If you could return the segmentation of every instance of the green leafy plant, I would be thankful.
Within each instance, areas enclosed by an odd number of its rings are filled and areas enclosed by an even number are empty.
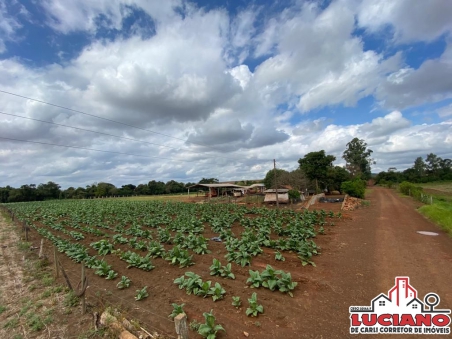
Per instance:
[[[275,254],[275,260],[281,261],[285,261],[285,257],[278,251],[276,251]]]
[[[135,300],[138,301],[147,298],[149,295],[147,291],[147,286],[146,286],[141,289],[136,290]]]
[[[183,308],[185,304],[180,304],[172,303],[172,305],[173,309],[171,314],[168,316],[173,319],[177,316],[177,315],[185,313],[183,309]]]
[[[263,280],[259,272],[260,271],[257,271],[249,270],[250,277],[247,279],[246,283],[251,283],[251,287],[253,288],[257,288],[261,286],[262,286]]]
[[[175,279],[173,282],[179,286],[179,289],[183,289],[185,288],[188,295],[193,294],[191,293],[196,294],[199,289],[201,289],[202,284],[202,280],[200,276],[192,272],[185,272],[185,275]]]
[[[268,264],[266,268],[261,274],[261,279],[263,280],[262,285],[262,286],[274,291],[277,286],[278,279],[277,275],[281,274],[282,271],[277,270],[273,269],[273,267],[269,265]]]
[[[241,305],[241,301],[240,296],[232,296],[232,304],[235,308],[239,308]]]
[[[122,276],[120,281],[118,282],[117,287],[119,289],[124,289],[130,287],[131,281],[127,276]]]
[[[225,331],[223,327],[219,324],[215,324],[215,320],[216,320],[213,314],[213,310],[212,309],[209,313],[205,312],[203,315],[205,319],[205,323],[200,325],[198,329],[198,333],[204,338],[211,339],[215,339],[218,331]]]
[[[110,253],[114,250],[113,244],[109,243],[109,241],[104,239],[103,239],[96,242],[90,244],[91,247],[97,250],[99,255],[106,255]]]
[[[213,263],[210,267],[210,275],[214,275],[223,277],[231,279],[235,279],[235,275],[232,272],[232,266],[229,262],[226,266],[222,266],[220,261],[219,260],[214,258]]]
[[[106,278],[108,280],[112,280],[116,278],[118,274],[118,273],[113,270],[110,270],[107,275]]]
[[[136,253],[131,251],[123,252],[120,256],[121,259],[126,261],[126,262],[130,264],[126,267],[128,268],[135,267],[144,270],[144,271],[148,271],[152,270],[155,266],[153,266],[150,260],[150,254],[148,254],[144,257],[142,257]]]
[[[94,267],[96,269],[95,274],[101,276],[108,276],[109,273],[111,269],[111,265],[107,265],[109,264],[103,260],[101,260],[98,264],[98,265]]]
[[[226,292],[218,282],[214,284],[216,285],[210,289],[210,293],[214,302],[218,300],[223,299],[224,295]]]
[[[292,281],[291,274],[288,272],[281,272],[281,277],[277,282],[278,289],[280,292],[287,293],[292,297],[293,297],[293,295],[291,291],[296,287],[298,283]]]
[[[246,315],[255,317],[258,316],[259,313],[263,313],[265,311],[264,310],[263,306],[257,303],[257,294],[254,292],[251,297],[249,300],[248,298],[249,306],[246,310]]]
[[[199,328],[201,324],[195,320],[192,320],[189,324],[189,328],[194,331],[198,331]]]
[[[179,245],[175,245],[170,251],[169,250],[165,259],[171,262],[172,266],[173,265],[179,264],[179,267],[187,267],[194,264],[192,260],[193,256],[189,254],[187,250],[181,249]]]

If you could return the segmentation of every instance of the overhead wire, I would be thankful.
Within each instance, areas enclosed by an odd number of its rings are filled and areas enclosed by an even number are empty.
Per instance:
[[[191,144],[200,146],[217,151],[214,147],[199,143],[192,142],[187,139],[180,138],[172,136],[171,135],[147,129],[137,126],[115,120],[103,117],[93,114],[70,108],[56,104],[51,103],[41,100],[32,98],[15,93],[10,92],[0,89],[0,93],[2,93],[33,101],[70,111],[76,113],[92,117],[106,121],[114,123],[144,131],[155,134],[182,141],[191,143]],[[222,156],[225,158],[229,158],[234,160],[238,160],[233,158]]]
[[[116,154],[133,156],[149,158],[155,158],[168,160],[182,162],[195,162],[197,161],[191,160],[182,160],[164,157],[158,156],[152,156],[122,152],[103,150],[96,149],[84,147],[67,145],[63,145],[59,144],[43,142],[28,140],[4,137],[0,136],[0,139],[15,141],[31,143],[45,145],[55,146],[69,148],[86,150],[107,153],[111,153]]]
[[[196,152],[191,150],[187,148],[175,147],[146,141],[127,137],[119,136],[103,132],[95,131],[78,127],[72,126],[67,125],[39,119],[27,117],[19,115],[8,113],[0,111],[0,114],[16,117],[20,118],[39,122],[68,128],[104,135],[121,139],[133,141],[153,145],[159,146],[171,149],[174,149],[179,151],[182,150],[190,152],[197,154],[203,154],[204,157],[209,158],[220,158],[222,157],[211,156],[207,156],[200,152]]]

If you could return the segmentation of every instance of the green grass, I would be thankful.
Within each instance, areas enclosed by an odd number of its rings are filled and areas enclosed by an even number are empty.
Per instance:
[[[433,205],[425,205],[418,209],[424,215],[439,225],[452,236],[452,202],[437,201],[435,198]]]

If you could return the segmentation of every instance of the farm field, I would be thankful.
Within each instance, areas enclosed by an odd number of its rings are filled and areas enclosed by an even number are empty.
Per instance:
[[[312,271],[321,246],[330,238],[322,233],[328,233],[340,220],[334,212],[316,211],[295,212],[289,209],[278,211],[261,207],[248,208],[242,205],[228,204],[191,204],[172,202],[114,200],[99,200],[22,203],[6,205],[17,218],[28,224],[34,230],[30,234],[35,244],[41,236],[46,239],[46,254],[52,259],[52,245],[57,247],[60,259],[73,285],[80,279],[80,263],[84,262],[89,269],[87,275],[90,282],[87,299],[116,305],[154,329],[170,334],[174,334],[174,325],[168,316],[172,311],[172,303],[183,304],[189,321],[204,322],[202,314],[213,310],[217,322],[225,328],[227,334],[219,334],[220,338],[243,336],[243,332],[258,334],[260,338],[274,337],[273,333],[292,335],[297,327],[297,311],[304,296],[305,273]],[[257,293],[258,304],[263,306],[265,312],[256,317],[248,317],[245,313],[253,292]],[[199,282],[197,288],[184,286],[183,280],[190,276],[189,271],[197,275],[194,280],[211,281],[210,286]],[[130,288],[121,289],[116,288],[123,275],[131,280]],[[146,287],[148,297],[136,302],[137,291]],[[236,309],[232,304],[232,296],[240,297],[242,305]],[[211,268],[215,258],[222,263],[215,268]],[[283,261],[275,259],[276,252],[281,253]],[[207,240],[219,236],[223,242]],[[251,284],[261,287],[251,289]],[[218,275],[210,275],[214,270]],[[252,278],[249,271],[254,270]]]

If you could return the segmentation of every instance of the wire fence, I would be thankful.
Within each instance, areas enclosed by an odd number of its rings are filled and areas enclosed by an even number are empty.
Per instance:
[[[83,275],[81,270],[80,276],[72,271],[67,270],[67,267],[63,267],[58,255],[55,247],[50,248],[41,245],[39,253],[43,258],[47,258],[50,264],[54,265],[54,272],[57,278],[61,272],[69,289],[73,291],[75,295],[79,296],[82,303],[95,304],[89,300],[96,300],[98,305],[105,305],[105,299],[109,299],[109,302],[116,308],[120,305],[126,305],[131,309],[137,309],[137,304],[126,299],[90,281],[86,281],[86,286],[84,286]],[[173,333],[171,333],[144,320],[140,317],[139,322],[140,326],[146,331],[150,329],[158,334],[159,336],[163,335],[168,338],[179,338]],[[6,208],[2,209],[10,215],[12,221],[15,225],[20,227],[25,241],[29,241],[29,236],[30,228],[25,222],[21,221],[15,216],[13,212]],[[150,319],[157,319],[166,323],[170,323],[174,327],[174,321],[165,316],[140,307],[138,312],[147,314]],[[128,319],[136,319],[136,316],[123,307],[120,310],[121,315]],[[65,336],[65,338],[80,338],[80,336]],[[85,293],[88,287],[90,291],[89,296]],[[81,308],[83,314],[83,305]]]

